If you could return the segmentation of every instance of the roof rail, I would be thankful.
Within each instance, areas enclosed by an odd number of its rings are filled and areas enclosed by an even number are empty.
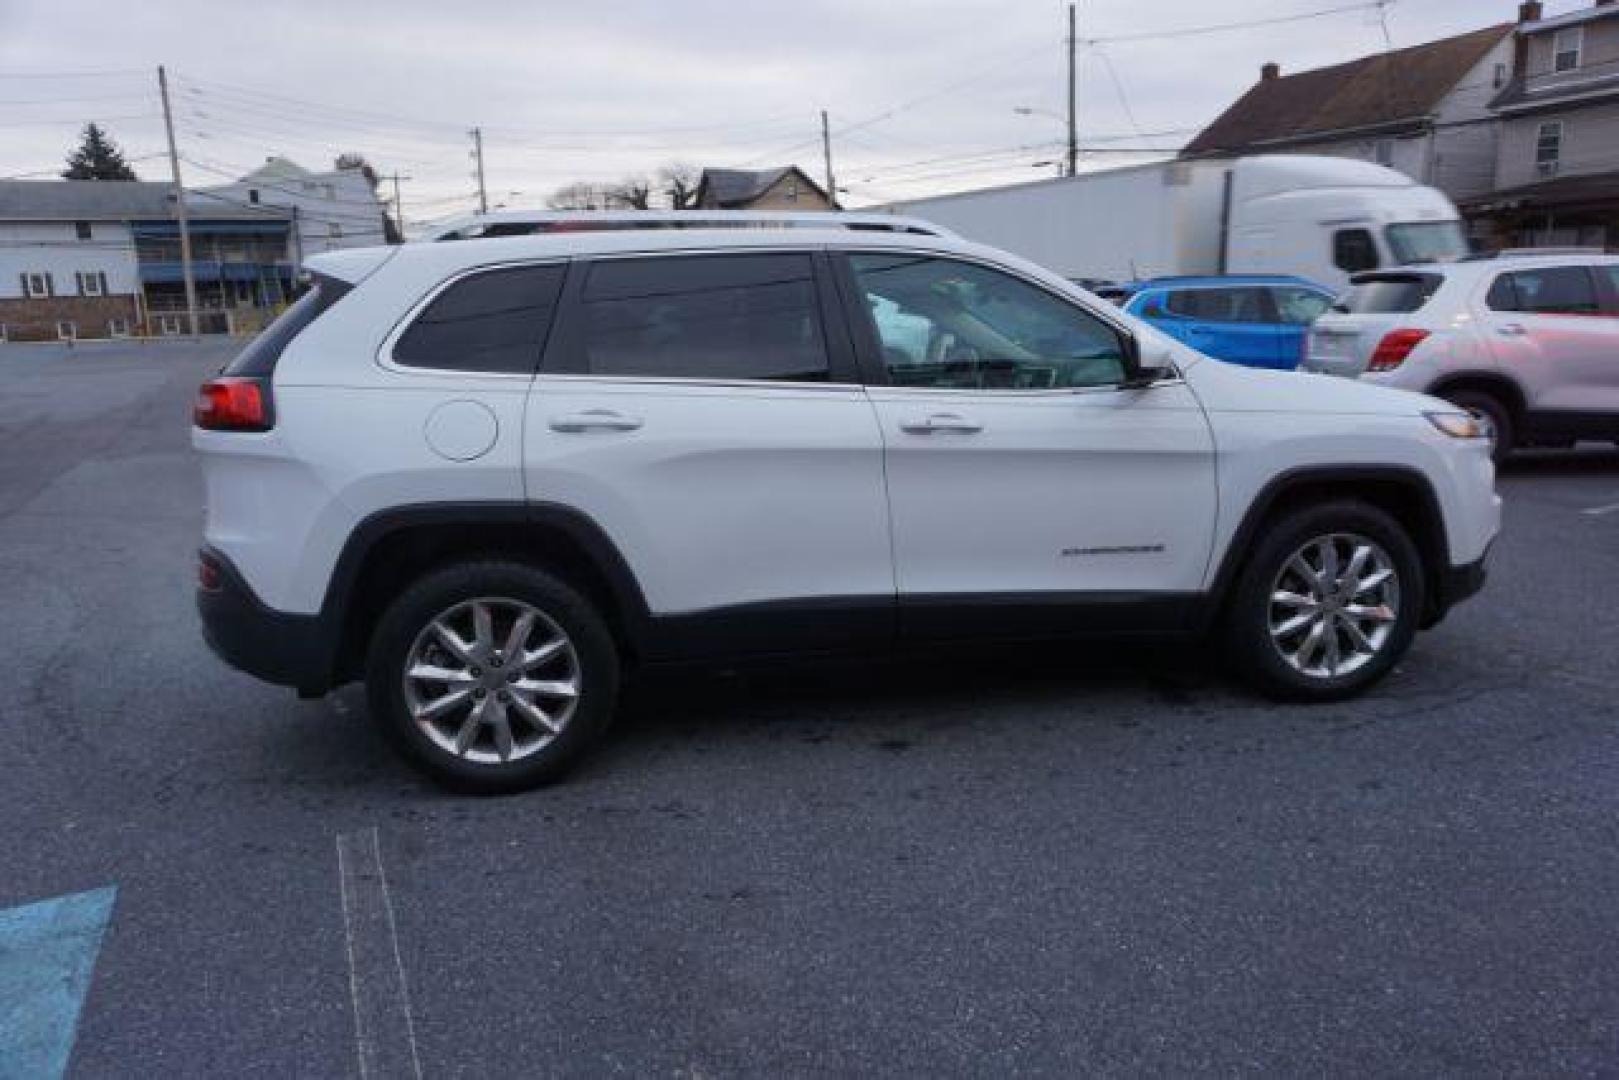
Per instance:
[[[1503,249],[1494,253],[1494,257],[1521,257],[1579,255],[1602,255],[1607,254],[1606,248],[1599,246],[1552,246]]]
[[[903,233],[955,239],[955,233],[918,218],[885,213],[815,212],[770,212],[710,210],[654,211],[544,211],[500,210],[461,218],[443,225],[420,239],[428,241],[483,239],[548,233],[658,229],[792,228],[839,229]]]

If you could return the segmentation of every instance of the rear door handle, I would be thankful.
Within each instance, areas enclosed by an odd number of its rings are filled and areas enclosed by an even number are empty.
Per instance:
[[[924,434],[940,431],[956,431],[968,433],[975,433],[982,430],[983,425],[954,413],[936,413],[928,416],[924,419],[915,419],[903,421],[900,426],[904,432]]]
[[[554,432],[575,433],[591,430],[628,431],[639,429],[644,423],[641,419],[609,409],[590,409],[579,412],[552,417],[549,421],[549,426]]]

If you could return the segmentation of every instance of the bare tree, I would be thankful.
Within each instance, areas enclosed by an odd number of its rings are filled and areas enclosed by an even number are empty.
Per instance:
[[[671,209],[680,210],[695,208],[697,190],[700,180],[700,170],[688,163],[674,162],[659,168],[657,179],[661,189]]]
[[[588,182],[574,182],[553,191],[546,199],[547,206],[555,210],[598,210],[607,208],[607,199],[601,186]]]
[[[630,176],[603,189],[606,208],[619,209],[644,210],[650,209],[653,190],[651,181],[646,176]]]

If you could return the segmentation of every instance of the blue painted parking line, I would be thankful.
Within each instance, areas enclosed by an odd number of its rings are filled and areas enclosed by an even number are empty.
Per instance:
[[[60,1077],[65,1072],[74,1042],[78,1021],[117,891],[112,886],[0,911],[0,1077],[4,1080]]]

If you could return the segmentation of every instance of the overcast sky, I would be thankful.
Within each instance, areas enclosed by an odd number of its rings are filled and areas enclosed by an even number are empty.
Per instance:
[[[186,185],[198,186],[238,175],[274,153],[319,168],[342,150],[360,150],[384,173],[401,171],[406,217],[418,222],[471,208],[467,127],[483,126],[491,203],[538,206],[549,191],[571,180],[607,181],[676,159],[698,165],[755,166],[798,163],[820,178],[819,109],[830,110],[837,179],[851,205],[1049,175],[1063,139],[1065,2],[1057,0],[797,0],[793,3],[495,0],[279,0],[269,3],[234,0],[0,0],[0,176],[53,175],[83,120],[99,119],[123,146],[143,179],[168,179],[154,68],[162,62],[171,71]],[[1376,10],[1353,10],[1214,33],[1156,36],[1228,23],[1278,20],[1351,5],[1353,0],[1080,0],[1079,126],[1089,165],[1131,161],[1120,149],[1177,147],[1251,85],[1266,59],[1292,71],[1344,61],[1385,46]],[[1516,0],[1396,0],[1386,8],[1387,31],[1397,48],[1515,18]],[[1587,6],[1578,0],[1551,0],[1548,14]]]

